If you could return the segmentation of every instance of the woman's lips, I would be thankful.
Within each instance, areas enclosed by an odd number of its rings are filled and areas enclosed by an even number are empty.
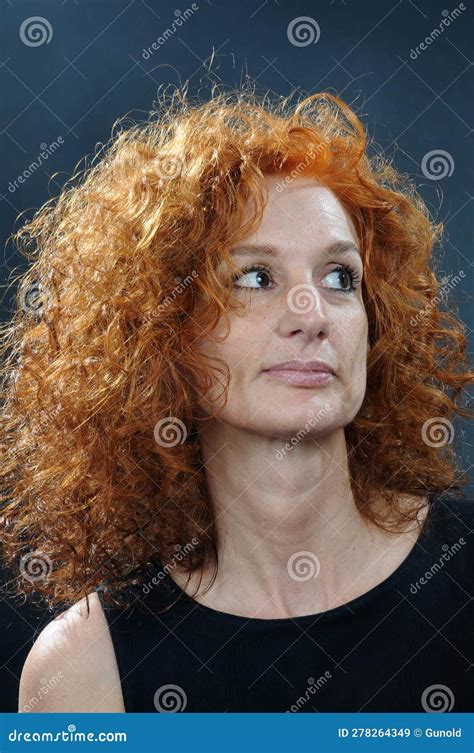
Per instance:
[[[284,368],[280,369],[275,368],[262,372],[269,376],[293,385],[313,387],[326,385],[333,380],[335,375],[326,371],[313,371],[289,369]]]

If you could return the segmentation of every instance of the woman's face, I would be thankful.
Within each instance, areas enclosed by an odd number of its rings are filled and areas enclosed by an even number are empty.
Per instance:
[[[235,284],[235,297],[248,303],[245,316],[238,312],[230,312],[231,332],[224,342],[216,343],[209,339],[200,345],[201,352],[224,359],[231,374],[227,404],[217,414],[222,422],[261,435],[288,439],[304,429],[308,437],[321,436],[350,423],[360,409],[366,389],[366,365],[368,341],[368,324],[361,291],[363,267],[357,235],[349,214],[332,191],[312,178],[302,177],[285,184],[275,176],[268,176],[269,195],[261,223],[257,230],[233,249],[233,258],[240,270],[248,269]],[[327,383],[319,386],[304,386],[279,379],[265,371],[276,364],[295,359],[324,361],[334,369],[335,374]],[[208,394],[202,404],[206,413],[215,408],[219,391]],[[274,255],[265,254],[262,250],[252,251],[252,247],[264,245],[275,249]],[[221,336],[225,331],[223,322],[215,332]],[[338,251],[334,245],[347,244],[346,250]],[[355,271],[354,279],[344,264]],[[249,270],[250,265],[258,265],[257,269]]]

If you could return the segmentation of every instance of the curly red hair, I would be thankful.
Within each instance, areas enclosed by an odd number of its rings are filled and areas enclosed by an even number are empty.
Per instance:
[[[390,518],[408,519],[398,502],[400,493],[418,495],[455,489],[468,481],[458,467],[452,444],[427,440],[432,421],[451,431],[453,415],[472,415],[460,402],[464,386],[473,383],[474,373],[468,369],[464,326],[454,313],[442,309],[441,282],[430,265],[442,225],[431,222],[426,206],[407,177],[400,175],[381,154],[369,158],[366,131],[351,108],[336,96],[323,91],[290,107],[289,98],[258,97],[253,91],[242,89],[228,93],[213,91],[209,102],[192,104],[180,90],[145,122],[113,135],[100,160],[71,178],[56,199],[50,199],[13,237],[18,249],[33,262],[20,281],[13,318],[3,329],[2,495],[3,559],[16,573],[16,591],[24,596],[37,592],[52,606],[74,603],[103,583],[119,591],[136,582],[136,574],[155,557],[165,564],[184,551],[183,565],[191,574],[216,553],[216,526],[206,488],[198,442],[199,398],[226,369],[203,360],[195,346],[235,304],[230,286],[216,275],[216,265],[224,258],[230,275],[235,271],[229,252],[232,245],[258,227],[266,201],[265,176],[276,173],[284,179],[311,175],[334,191],[353,219],[364,257],[363,296],[369,323],[369,349],[366,396],[357,417],[345,429],[354,499],[361,512],[382,527]],[[255,212],[244,224],[244,206],[252,198]]]

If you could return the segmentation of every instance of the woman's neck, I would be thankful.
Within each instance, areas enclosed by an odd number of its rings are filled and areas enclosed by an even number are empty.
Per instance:
[[[269,463],[269,454],[274,452],[274,443],[253,441],[235,451],[235,444],[224,443],[218,452],[215,446],[216,437],[204,446],[202,454],[218,532],[218,573],[209,591],[203,593],[213,578],[214,566],[210,562],[202,571],[202,582],[195,600],[224,612],[267,618],[317,613],[348,602],[388,577],[408,554],[420,532],[411,525],[400,534],[388,533],[369,521],[356,507],[348,474],[344,436],[343,432],[325,442],[296,448],[290,461]],[[192,596],[199,584],[201,572],[194,573],[187,586],[187,574],[176,569],[171,577]],[[420,505],[420,498],[405,497],[407,503]]]

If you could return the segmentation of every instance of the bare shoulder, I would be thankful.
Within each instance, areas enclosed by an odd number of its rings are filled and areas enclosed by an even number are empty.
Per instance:
[[[88,616],[86,598],[82,599],[49,622],[41,632],[31,648],[22,670],[19,693],[19,711],[44,712],[125,712],[115,653],[106,618],[97,593],[88,594],[90,611]]]

